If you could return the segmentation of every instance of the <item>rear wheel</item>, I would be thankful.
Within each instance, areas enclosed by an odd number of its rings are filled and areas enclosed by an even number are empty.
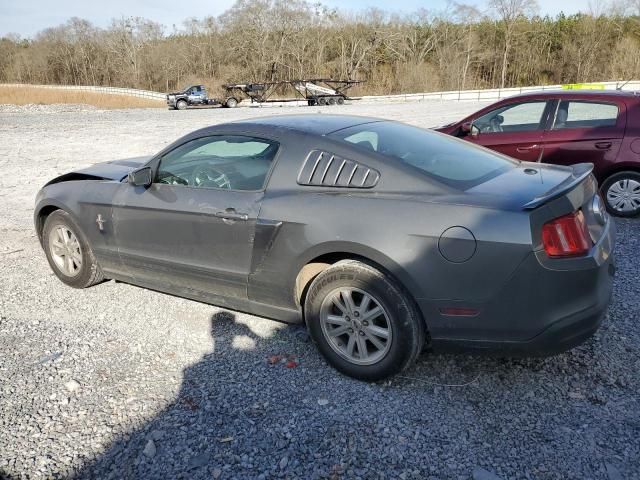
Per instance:
[[[234,108],[237,106],[238,102],[238,100],[237,99],[233,97],[230,97],[226,99],[225,106],[228,108]]]
[[[178,101],[176,104],[176,109],[180,110],[184,110],[186,109],[188,105],[186,101],[184,100],[178,100]]]
[[[425,342],[425,327],[413,301],[398,283],[371,266],[353,259],[339,262],[320,273],[311,284],[304,304],[305,316],[310,333],[324,358],[335,368],[346,375],[362,380],[377,381],[399,373],[415,362]]]
[[[328,100],[328,104],[331,105],[335,105],[336,103],[336,98],[334,97],[330,97]]]
[[[75,288],[85,288],[100,282],[104,279],[103,274],[84,235],[77,224],[69,214],[61,210],[57,210],[49,215],[45,222],[42,235],[44,250],[51,268],[59,279],[66,284]]]
[[[326,98],[322,97],[320,97],[317,102],[318,104],[318,105],[322,106],[326,105],[327,101]]]
[[[338,105],[342,105],[346,102],[345,101],[344,97],[340,96],[341,97],[337,97],[336,101]]]
[[[628,171],[617,173],[607,178],[603,184],[601,189],[608,211],[614,215],[622,217],[633,217],[640,214],[640,174],[636,172]]]

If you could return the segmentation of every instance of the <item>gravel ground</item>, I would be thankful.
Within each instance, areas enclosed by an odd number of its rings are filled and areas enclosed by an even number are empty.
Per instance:
[[[37,189],[51,177],[77,167],[114,158],[150,154],[184,133],[205,125],[251,116],[311,111],[294,107],[172,112],[161,110],[109,111],[53,108],[0,109],[0,300],[0,478],[244,478],[533,479],[640,479],[640,337],[637,326],[640,308],[638,220],[618,221],[617,275],[614,299],[602,328],[592,339],[569,353],[545,359],[502,359],[463,355],[425,354],[406,375],[381,384],[366,384],[341,376],[323,362],[301,327],[287,325],[114,282],[79,291],[67,288],[52,275],[32,229],[32,205]],[[479,103],[359,104],[340,108],[340,112],[393,118],[424,126],[443,123],[479,108]]]

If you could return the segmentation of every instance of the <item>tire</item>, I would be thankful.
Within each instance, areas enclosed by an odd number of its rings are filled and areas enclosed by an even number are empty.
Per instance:
[[[322,97],[319,97],[317,101],[318,105],[322,106],[326,105],[327,101],[326,98]]]
[[[237,99],[233,97],[230,97],[226,99],[225,103],[225,107],[230,108],[234,108],[237,106],[238,102],[238,100]]]
[[[341,97],[337,97],[336,101],[338,105],[342,105],[346,102],[345,101],[344,97],[340,96]]]
[[[47,217],[43,229],[42,237],[44,250],[50,266],[55,274],[63,283],[74,288],[86,288],[105,280],[102,271],[95,258],[87,239],[74,219],[66,212],[62,210],[56,210]],[[73,266],[78,269],[73,274],[69,273],[67,260],[70,256],[66,254],[74,250],[81,265],[72,256]],[[56,251],[60,251],[60,247],[56,250],[56,245],[67,245],[62,247],[65,251],[64,255],[56,255]],[[64,241],[60,235],[64,235],[68,240]],[[69,231],[72,235],[66,235]]]
[[[425,344],[425,326],[414,302],[398,283],[370,265],[354,260],[345,260],[336,263],[320,273],[310,285],[304,304],[304,313],[310,335],[329,364],[344,374],[357,379],[368,381],[378,381],[399,373],[414,363]],[[346,297],[350,298],[352,307],[342,311],[335,299],[344,307],[348,304]],[[368,306],[363,306],[365,296],[369,297]],[[371,342],[372,337],[377,340],[378,346]],[[360,354],[361,344],[366,355]],[[348,349],[351,344],[351,355]]]
[[[188,107],[188,103],[184,100],[178,100],[176,104],[176,109],[179,110],[184,110]]]
[[[603,182],[601,190],[608,211],[613,215],[621,217],[634,217],[640,215],[640,173],[629,171],[624,171],[612,175]]]
[[[316,105],[316,101],[313,99],[309,99],[308,102],[308,106],[314,106]]]
[[[328,105],[330,105],[332,106],[336,104],[336,98],[334,97],[329,97],[327,101]]]

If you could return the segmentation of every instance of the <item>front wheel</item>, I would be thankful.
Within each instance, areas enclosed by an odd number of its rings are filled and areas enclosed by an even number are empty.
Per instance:
[[[100,282],[104,279],[103,274],[85,237],[78,225],[68,213],[61,210],[57,210],[50,214],[45,221],[42,236],[45,253],[50,266],[57,277],[66,284],[75,288],[85,288]]]
[[[176,109],[179,110],[184,110],[186,109],[188,105],[186,101],[184,100],[179,100],[176,104]]]
[[[339,262],[320,273],[311,284],[304,305],[306,322],[312,337],[324,357],[334,368],[347,375],[361,380],[378,381],[401,372],[414,363],[425,343],[425,327],[413,301],[395,281],[371,266],[353,259]]]
[[[640,174],[632,171],[626,171],[617,173],[607,178],[603,184],[601,189],[608,211],[614,215],[622,217],[633,217],[640,214]]]

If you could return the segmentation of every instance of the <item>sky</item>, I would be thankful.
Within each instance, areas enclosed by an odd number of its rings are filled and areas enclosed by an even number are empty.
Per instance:
[[[200,0],[184,3],[177,0],[0,0],[0,37],[10,33],[16,33],[25,38],[31,37],[40,30],[61,24],[74,16],[89,20],[95,25],[102,27],[108,26],[111,18],[126,16],[140,16],[160,23],[172,30],[173,25],[180,26],[183,20],[190,17],[218,16],[233,4],[235,0]],[[392,2],[388,0],[323,0],[324,4],[344,10],[356,11],[371,7],[375,7],[390,11],[405,13],[414,11],[420,8],[443,10],[446,5],[446,0],[396,0]],[[570,14],[588,9],[588,0],[538,0],[541,14],[555,15],[561,11]],[[472,0],[464,0],[459,3],[477,3]]]

